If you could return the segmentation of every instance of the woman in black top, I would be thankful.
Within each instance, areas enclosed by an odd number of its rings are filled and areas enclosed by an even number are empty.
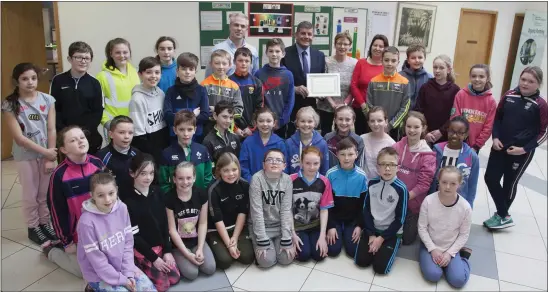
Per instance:
[[[168,230],[167,217],[161,189],[156,185],[151,185],[154,178],[155,168],[154,162],[152,156],[143,152],[133,158],[130,165],[130,174],[134,181],[133,186],[121,186],[127,198],[125,202],[128,208],[134,236],[134,247],[135,263],[150,279],[155,284],[157,291],[167,291],[170,286],[179,282],[180,274],[171,251],[172,247]]]
[[[247,265],[252,263],[254,259],[254,252],[248,232],[244,225],[249,211],[249,183],[241,178],[241,170],[239,162],[236,156],[229,152],[225,152],[218,159],[216,165],[215,177],[219,178],[209,186],[208,190],[209,206],[208,233],[207,240],[215,257],[216,263],[218,268],[227,269],[236,260]]]

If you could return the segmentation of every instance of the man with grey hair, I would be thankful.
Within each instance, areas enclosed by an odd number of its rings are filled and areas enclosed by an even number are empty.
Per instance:
[[[229,26],[230,34],[228,38],[224,41],[215,45],[212,50],[212,52],[221,49],[227,51],[231,56],[231,61],[232,65],[226,73],[228,77],[233,74],[235,70],[235,66],[233,60],[236,50],[241,47],[245,47],[249,49],[253,55],[252,66],[250,66],[250,74],[254,74],[259,68],[258,52],[256,48],[246,42],[245,38],[248,28],[248,17],[240,11],[229,15],[230,22]],[[205,77],[207,77],[212,74],[212,69],[207,59],[208,64],[206,68]]]
[[[311,106],[317,110],[316,102],[316,98],[308,97],[307,81],[306,77],[308,73],[325,73],[326,64],[324,53],[311,47],[314,35],[314,29],[312,24],[308,21],[304,21],[298,24],[295,36],[296,43],[285,49],[286,54],[281,63],[293,74],[295,90],[295,104],[290,119],[291,122],[287,125],[286,133],[286,137],[290,137],[296,130],[294,123],[297,111],[302,107]]]

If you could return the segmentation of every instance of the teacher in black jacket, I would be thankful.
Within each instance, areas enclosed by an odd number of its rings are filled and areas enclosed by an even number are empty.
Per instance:
[[[295,34],[296,44],[285,49],[286,54],[282,60],[282,64],[291,71],[294,77],[295,93],[295,104],[291,116],[290,121],[287,125],[284,133],[276,132],[284,139],[289,137],[294,134],[296,130],[295,125],[295,115],[301,107],[311,106],[316,110],[316,99],[308,96],[306,74],[311,73],[325,73],[326,68],[325,57],[324,53],[311,47],[314,36],[314,31],[312,23],[305,21],[299,23]],[[282,136],[279,134],[286,134]]]

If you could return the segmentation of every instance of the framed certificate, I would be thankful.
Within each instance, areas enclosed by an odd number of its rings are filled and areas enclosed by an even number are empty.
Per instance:
[[[340,86],[340,73],[314,73],[312,74],[307,74],[307,88],[309,93],[308,97],[338,97],[341,95]]]

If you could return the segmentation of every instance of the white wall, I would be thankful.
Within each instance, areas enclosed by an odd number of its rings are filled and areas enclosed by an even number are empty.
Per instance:
[[[117,37],[124,37],[132,44],[133,64],[137,65],[140,59],[154,54],[154,45],[157,38],[162,35],[174,36],[179,44],[178,53],[189,51],[199,55],[199,17],[198,2],[58,2],[62,52],[65,57],[71,42],[79,40],[85,41],[94,48],[95,58],[89,73],[96,74],[105,58],[104,48],[108,40]],[[527,9],[541,11],[547,11],[546,2],[431,2],[427,4],[438,6],[431,54],[428,54],[425,68],[432,72],[432,58],[442,53],[454,57],[461,8],[467,8],[498,11],[498,18],[491,59],[493,91],[495,97],[500,96],[501,85],[503,81],[512,27],[515,13],[523,13]],[[397,2],[322,2],[326,6],[366,8],[383,10],[392,13],[394,21],[390,30],[391,34],[387,36],[391,44],[394,40],[394,28],[397,11]],[[547,50],[545,50],[542,68],[546,75]],[[204,71],[199,70],[197,80],[203,79]],[[310,5],[310,2],[294,2],[298,5]],[[540,90],[546,97],[546,85]],[[64,58],[64,70],[69,69]],[[257,46],[256,41],[249,40],[251,44]],[[405,59],[405,52],[400,56]]]

